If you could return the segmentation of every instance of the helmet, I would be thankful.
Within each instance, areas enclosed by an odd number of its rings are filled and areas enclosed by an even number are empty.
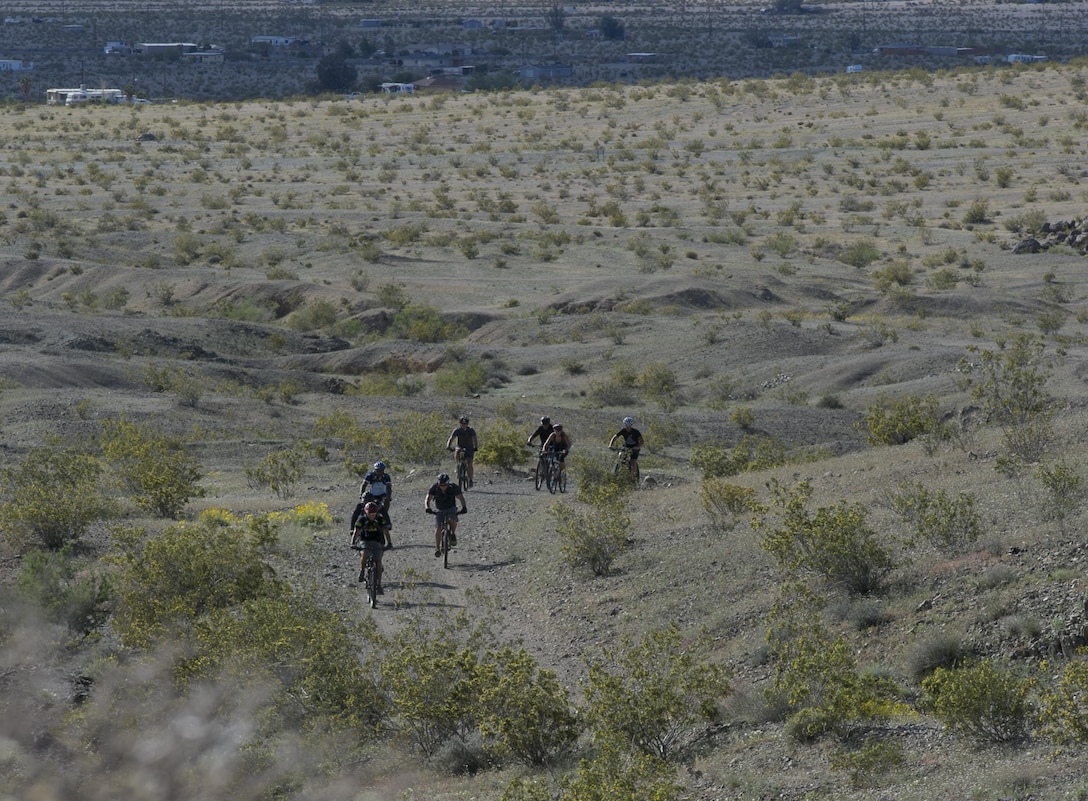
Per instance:
[[[468,423],[470,419],[466,416],[462,415],[459,420],[460,423]]]
[[[449,483],[449,475],[446,473],[439,474],[437,479],[439,483]]]
[[[635,420],[629,416],[623,419],[623,426],[633,426]]]
[[[553,431],[556,430],[560,430],[560,432],[563,428],[562,424],[558,423],[554,423],[552,429],[553,427]]]
[[[364,512],[378,512],[380,509],[379,505],[375,502],[372,501],[365,504],[364,508]]]
[[[540,420],[541,424],[544,425],[548,425],[551,423],[550,419],[551,418],[547,416],[543,416]]]
[[[379,461],[373,464],[373,468],[376,470],[386,470],[386,465],[383,461]]]

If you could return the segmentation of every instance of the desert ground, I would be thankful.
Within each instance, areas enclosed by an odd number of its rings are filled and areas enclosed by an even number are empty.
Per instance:
[[[966,652],[1041,673],[1072,656],[1084,628],[1083,512],[1055,522],[1033,472],[1001,473],[1002,435],[970,393],[964,367],[1025,333],[1040,346],[1057,436],[1039,462],[1084,471],[1085,282],[1083,245],[1045,233],[1085,217],[1085,67],[1071,64],[612,85],[464,95],[73,108],[11,103],[0,109],[4,209],[0,216],[0,467],[16,468],[34,447],[91,446],[105,421],[126,418],[179,438],[202,466],[204,494],[185,505],[184,520],[218,508],[243,516],[325,502],[335,521],[317,529],[286,527],[273,561],[278,573],[344,621],[370,621],[387,634],[424,615],[488,608],[501,635],[519,642],[580,698],[592,654],[670,623],[712,642],[708,658],[730,667],[734,691],[679,774],[684,798],[1067,799],[1085,794],[1083,754],[1037,737],[1013,746],[977,745],[917,709],[876,727],[878,736],[901,745],[903,762],[869,782],[836,768],[833,744],[794,742],[759,695],[773,678],[765,634],[782,575],[745,515],[725,527],[703,508],[698,447],[773,439],[789,456],[785,463],[728,478],[769,503],[768,482],[811,481],[814,504],[861,503],[883,540],[902,543],[906,525],[888,508],[889,492],[911,481],[977,498],[983,536],[955,554],[909,547],[879,593],[861,598],[829,592],[825,624],[847,640],[860,668],[899,681],[906,703],[921,693],[911,664],[935,635],[955,639]],[[75,675],[104,684],[132,655],[108,631],[75,643],[54,623],[28,630],[5,617],[3,778],[14,797],[59,797],[138,772],[135,750],[106,755],[77,740]],[[440,445],[460,414],[469,414],[483,442],[507,425],[526,436],[546,413],[574,435],[569,493],[534,490],[530,448],[511,468],[480,463],[450,570],[435,561],[422,499],[437,472],[453,468]],[[551,506],[577,506],[581,468],[608,460],[607,441],[629,413],[646,434],[642,485],[625,500],[632,530],[610,573],[599,577],[563,558]],[[392,746],[362,763],[324,764],[304,790],[339,798],[499,798],[520,769],[504,766],[459,776]],[[360,483],[344,462],[389,461],[395,489],[386,596],[374,612],[363,607],[345,527]],[[873,406],[930,396],[957,434],[935,446],[870,444],[865,421]],[[93,525],[81,556],[93,565],[110,551],[116,524],[160,532],[174,524],[125,504],[122,518]],[[254,484],[246,470],[283,449],[304,453],[303,474],[285,494]],[[403,454],[410,426],[434,426],[438,456],[414,460]],[[375,438],[358,447],[319,425],[344,413]],[[27,551],[5,540],[0,578],[14,587]],[[167,797],[195,797],[178,772]],[[152,713],[140,725],[179,737]],[[1013,253],[1031,235],[1046,249]],[[852,623],[876,607],[878,626]],[[69,785],[51,777],[66,764]]]

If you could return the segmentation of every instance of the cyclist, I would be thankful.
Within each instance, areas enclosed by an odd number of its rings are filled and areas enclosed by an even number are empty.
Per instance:
[[[382,511],[387,517],[392,495],[392,484],[391,477],[386,472],[387,466],[382,460],[373,464],[373,470],[366,474],[360,489],[360,500],[353,513],[351,520],[351,528],[354,529],[356,523],[363,515],[366,502],[374,501],[380,504]]]
[[[451,535],[451,546],[456,546],[457,515],[467,513],[467,509],[461,489],[457,484],[450,482],[449,474],[441,473],[438,477],[436,482],[429,490],[425,502],[425,511],[429,513],[433,511],[435,516],[435,557],[441,557],[441,545],[440,538],[442,525],[447,519],[450,523]],[[435,508],[431,509],[432,501]]]
[[[637,482],[639,478],[639,468],[637,460],[639,455],[640,449],[644,444],[643,436],[639,430],[634,427],[634,419],[628,416],[623,419],[623,428],[613,435],[609,443],[610,449],[618,438],[622,438],[624,447],[630,450],[629,470]]]
[[[375,562],[376,594],[383,594],[382,581],[383,569],[382,560],[383,550],[392,548],[391,535],[391,524],[387,516],[376,501],[371,501],[364,504],[363,516],[354,524],[353,531],[352,548],[361,551],[358,582],[364,581],[367,558],[372,557]]]
[[[476,431],[469,424],[469,418],[461,415],[458,427],[454,429],[447,441],[446,446],[448,450],[454,450],[453,444],[456,439],[457,446],[456,450],[461,453],[466,465],[468,488],[473,487],[473,456],[478,447]]]
[[[550,417],[544,415],[540,420],[540,424],[536,429],[529,437],[526,442],[527,446],[532,446],[534,438],[539,440],[542,449],[547,439],[550,435],[552,431],[552,426]]]
[[[552,428],[552,432],[543,444],[542,450],[550,450],[554,453],[559,465],[560,472],[565,472],[566,468],[565,463],[565,457],[569,453],[572,443],[570,436],[564,430],[562,424],[556,422]]]

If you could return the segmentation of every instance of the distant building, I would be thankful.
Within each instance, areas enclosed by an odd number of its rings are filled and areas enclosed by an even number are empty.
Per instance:
[[[881,55],[899,56],[912,55],[921,55],[925,53],[925,48],[918,44],[914,43],[892,43],[894,44],[882,45],[875,47],[873,53]]]
[[[0,72],[12,72],[33,70],[33,63],[25,62],[21,60],[11,59],[0,59]]]
[[[218,48],[212,48],[207,50],[202,50],[187,52],[183,54],[183,58],[188,62],[207,64],[221,64],[225,62],[225,51]]]
[[[307,43],[301,37],[290,36],[260,35],[253,35],[250,40],[251,45],[267,45],[275,47],[289,47]]]
[[[381,19],[364,19],[360,21],[360,27],[364,29],[375,29],[383,27],[384,21]]]
[[[142,42],[136,44],[133,48],[133,52],[142,55],[152,57],[158,56],[162,57],[175,55],[179,56],[187,52],[195,51],[199,49],[199,45],[195,43],[173,42],[153,43],[155,42]]]
[[[519,69],[519,76],[524,80],[533,82],[562,80],[573,77],[573,66],[559,63],[551,63],[540,65],[526,65]]]
[[[466,29],[480,29],[484,27],[484,24],[482,20],[475,18],[472,18],[463,20],[462,26]]]

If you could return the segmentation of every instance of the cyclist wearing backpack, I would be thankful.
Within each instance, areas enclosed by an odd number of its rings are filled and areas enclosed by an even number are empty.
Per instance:
[[[460,487],[456,484],[450,482],[449,474],[441,473],[428,492],[425,502],[425,512],[435,514],[435,557],[441,557],[441,531],[443,522],[449,520],[451,533],[450,544],[456,546],[457,515],[467,513],[467,507]],[[432,501],[435,507],[432,511]]]
[[[391,535],[391,524],[387,516],[376,501],[370,501],[364,505],[363,516],[353,524],[352,548],[361,551],[358,582],[364,581],[367,559],[373,557],[375,564],[376,594],[383,594],[382,581],[383,569],[382,558],[384,550],[392,548]]]
[[[356,523],[364,515],[364,505],[371,501],[378,503],[382,511],[387,517],[392,495],[392,483],[391,478],[386,472],[387,465],[381,460],[373,464],[373,470],[367,473],[360,488],[360,500],[353,512],[350,525],[353,530]]]

